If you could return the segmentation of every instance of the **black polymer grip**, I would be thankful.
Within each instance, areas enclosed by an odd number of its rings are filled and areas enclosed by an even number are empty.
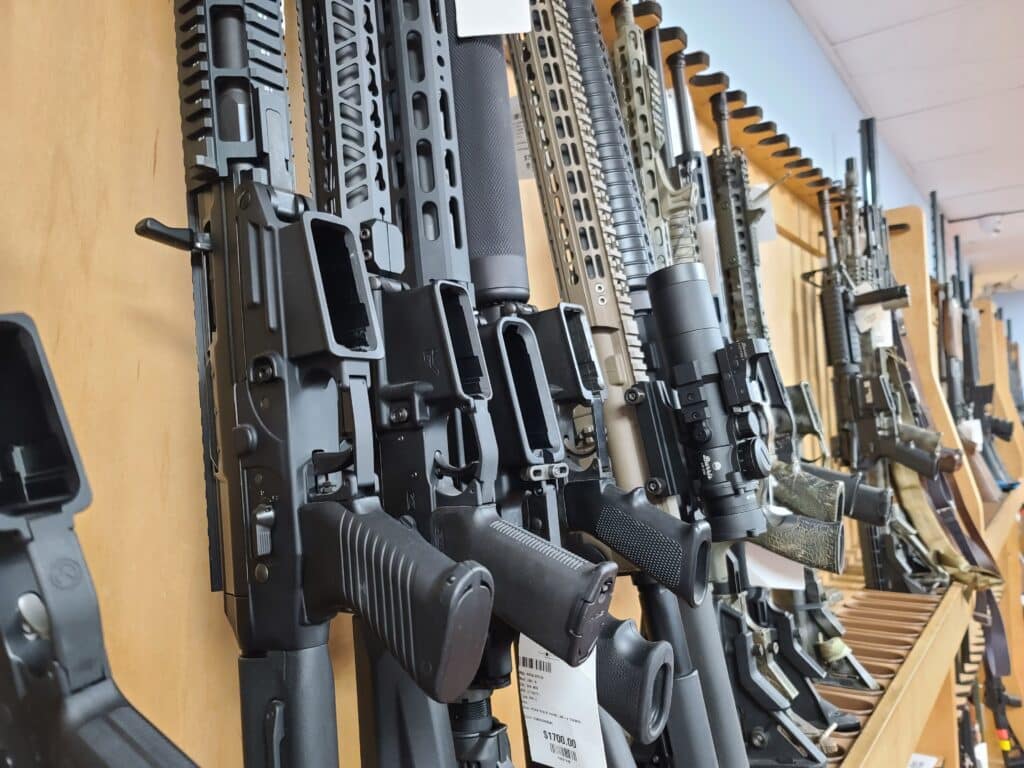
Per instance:
[[[859,473],[848,474],[836,471],[814,464],[805,462],[801,465],[804,472],[814,475],[826,480],[843,482],[845,487],[845,515],[861,522],[876,526],[886,525],[891,520],[893,505],[893,491],[887,487],[880,488],[863,483],[863,476]]]
[[[691,523],[676,518],[649,503],[642,489],[625,491],[610,483],[602,485],[589,482],[569,482],[565,490],[566,519],[570,529],[584,532],[604,543],[659,583],[693,606],[698,605],[705,597],[708,585],[708,567],[711,536],[709,526],[703,521]]]
[[[515,154],[511,106],[502,38],[498,36],[458,38],[455,29],[455,1],[447,0],[447,11],[451,67],[456,105],[463,105],[455,110],[460,159],[463,170],[463,203],[470,254],[471,273],[478,302],[485,305],[502,301],[527,301],[530,293]],[[486,169],[486,172],[468,172],[464,169]]]
[[[331,615],[338,610],[355,610],[426,694],[442,702],[452,702],[469,686],[481,659],[494,597],[494,583],[486,568],[474,562],[455,562],[421,537],[417,530],[405,525],[383,511],[375,497],[353,501],[350,508],[335,502],[315,502],[300,509],[305,547],[304,575],[307,609],[316,619],[318,614]],[[326,576],[333,571],[339,576],[335,581]]]
[[[564,0],[576,50],[578,64],[589,110],[597,153],[603,174],[616,237],[621,255],[622,266],[631,289],[642,290],[647,276],[653,269],[653,254],[641,196],[628,144],[618,100],[592,0]]]
[[[935,477],[939,472],[939,464],[940,458],[937,453],[931,453],[911,445],[907,445],[894,440],[884,440],[879,445],[878,452],[880,456],[903,465],[925,477]]]
[[[659,737],[667,722],[671,703],[674,668],[672,648],[666,641],[651,642],[643,637],[632,620],[620,620],[607,615],[602,625],[595,652],[598,704],[613,717],[634,740],[647,745]]]
[[[456,560],[472,559],[485,564],[494,578],[495,590],[494,614],[515,630],[521,632],[570,665],[577,666],[588,657],[598,640],[614,588],[617,566],[612,562],[591,563],[499,517],[494,507],[444,507],[434,514],[435,539],[442,550]]]
[[[1013,422],[996,417],[992,417],[991,422],[991,431],[994,436],[1003,441],[1009,441],[1012,437],[1014,426]]]
[[[60,733],[58,737],[58,755],[52,764],[68,768],[184,768],[195,765],[148,720],[125,699],[112,680],[108,679],[73,694],[63,703]]]

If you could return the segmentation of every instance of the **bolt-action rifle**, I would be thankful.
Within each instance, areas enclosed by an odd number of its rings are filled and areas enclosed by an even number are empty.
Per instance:
[[[148,218],[137,225],[139,234],[191,252],[211,546],[211,585],[224,593],[225,609],[241,649],[239,664],[245,765],[251,766],[335,765],[338,759],[332,671],[327,643],[330,621],[339,610],[353,611],[411,679],[432,697],[447,702],[459,696],[473,677],[484,646],[494,592],[492,576],[477,562],[456,562],[382,506],[375,469],[371,376],[384,355],[379,314],[373,302],[363,254],[368,248],[357,220],[319,211],[294,189],[281,7],[270,0],[205,0],[174,5],[189,226],[175,230]]]
[[[120,765],[142,768],[184,768],[195,765],[125,698],[112,677],[104,645],[96,594],[73,524],[73,517],[91,504],[90,488],[34,323],[26,315],[0,315],[0,505],[0,605],[4,619],[1,634],[5,651],[0,664],[0,705],[5,713],[0,726],[0,751],[10,766],[68,766],[74,768],[113,768]]]

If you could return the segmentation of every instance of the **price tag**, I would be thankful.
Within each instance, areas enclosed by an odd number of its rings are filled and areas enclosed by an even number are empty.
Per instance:
[[[978,768],[988,768],[989,764],[987,744],[983,741],[974,746],[974,756]]]
[[[754,208],[763,211],[755,225],[756,237],[760,243],[770,242],[777,239],[777,232],[770,192],[771,185],[765,184],[750,185],[748,194]]]
[[[746,550],[747,567],[750,585],[774,589],[801,590],[805,588],[804,568],[801,564],[772,552],[752,543],[746,543]]]
[[[979,419],[969,419],[961,422],[958,426],[958,431],[962,439],[971,442],[980,447],[983,442],[983,428]]]
[[[552,768],[607,768],[598,713],[595,658],[592,654],[581,666],[571,667],[523,634],[518,645],[518,679],[521,703],[530,755],[534,763]]]
[[[908,764],[908,768],[935,768],[938,764],[939,760],[937,757],[915,753],[913,753]]]
[[[863,334],[870,333],[871,344],[875,348],[893,347],[894,342],[891,310],[884,309],[880,304],[855,309],[855,324],[859,332]],[[858,294],[872,290],[872,286],[868,283],[863,283],[855,287],[854,292]]]
[[[456,0],[456,30],[459,38],[482,36],[502,35],[529,32],[531,28],[529,8],[529,0],[503,0],[499,2],[485,2],[481,0]]]

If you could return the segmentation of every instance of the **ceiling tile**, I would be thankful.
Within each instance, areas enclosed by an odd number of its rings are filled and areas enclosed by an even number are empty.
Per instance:
[[[965,0],[901,0],[897,3],[890,0],[861,0],[855,3],[843,2],[821,2],[817,0],[807,0],[797,5],[802,14],[805,10],[813,15],[819,27],[833,45],[888,28],[905,24],[916,19],[942,13],[950,9],[965,4]]]

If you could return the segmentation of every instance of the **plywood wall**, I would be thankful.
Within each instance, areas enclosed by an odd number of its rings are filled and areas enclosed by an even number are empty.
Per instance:
[[[28,311],[37,321],[94,491],[95,503],[76,523],[98,590],[112,668],[125,693],[201,765],[240,765],[235,641],[223,616],[220,597],[209,592],[190,279],[186,255],[134,237],[133,224],[147,214],[175,224],[185,217],[171,2],[65,0],[60,3],[6,2],[0,65],[5,74],[7,114],[0,124],[0,150],[11,181],[0,214],[0,311]],[[817,242],[815,213],[780,188],[772,194],[781,236],[762,247],[769,314],[777,355],[787,381],[808,377],[816,387],[820,406],[828,412],[827,377],[820,357],[821,333],[813,290],[799,282],[799,274],[818,263],[807,243]],[[343,767],[358,765],[349,624],[341,617],[332,630]],[[524,182],[525,208],[537,217],[527,227],[535,301],[548,306],[557,299],[534,190]],[[500,712],[515,726],[514,695],[503,694]],[[293,104],[297,135],[301,135],[301,111]],[[304,143],[296,145],[298,167],[304,165]],[[631,610],[627,597],[619,600],[622,612]]]

